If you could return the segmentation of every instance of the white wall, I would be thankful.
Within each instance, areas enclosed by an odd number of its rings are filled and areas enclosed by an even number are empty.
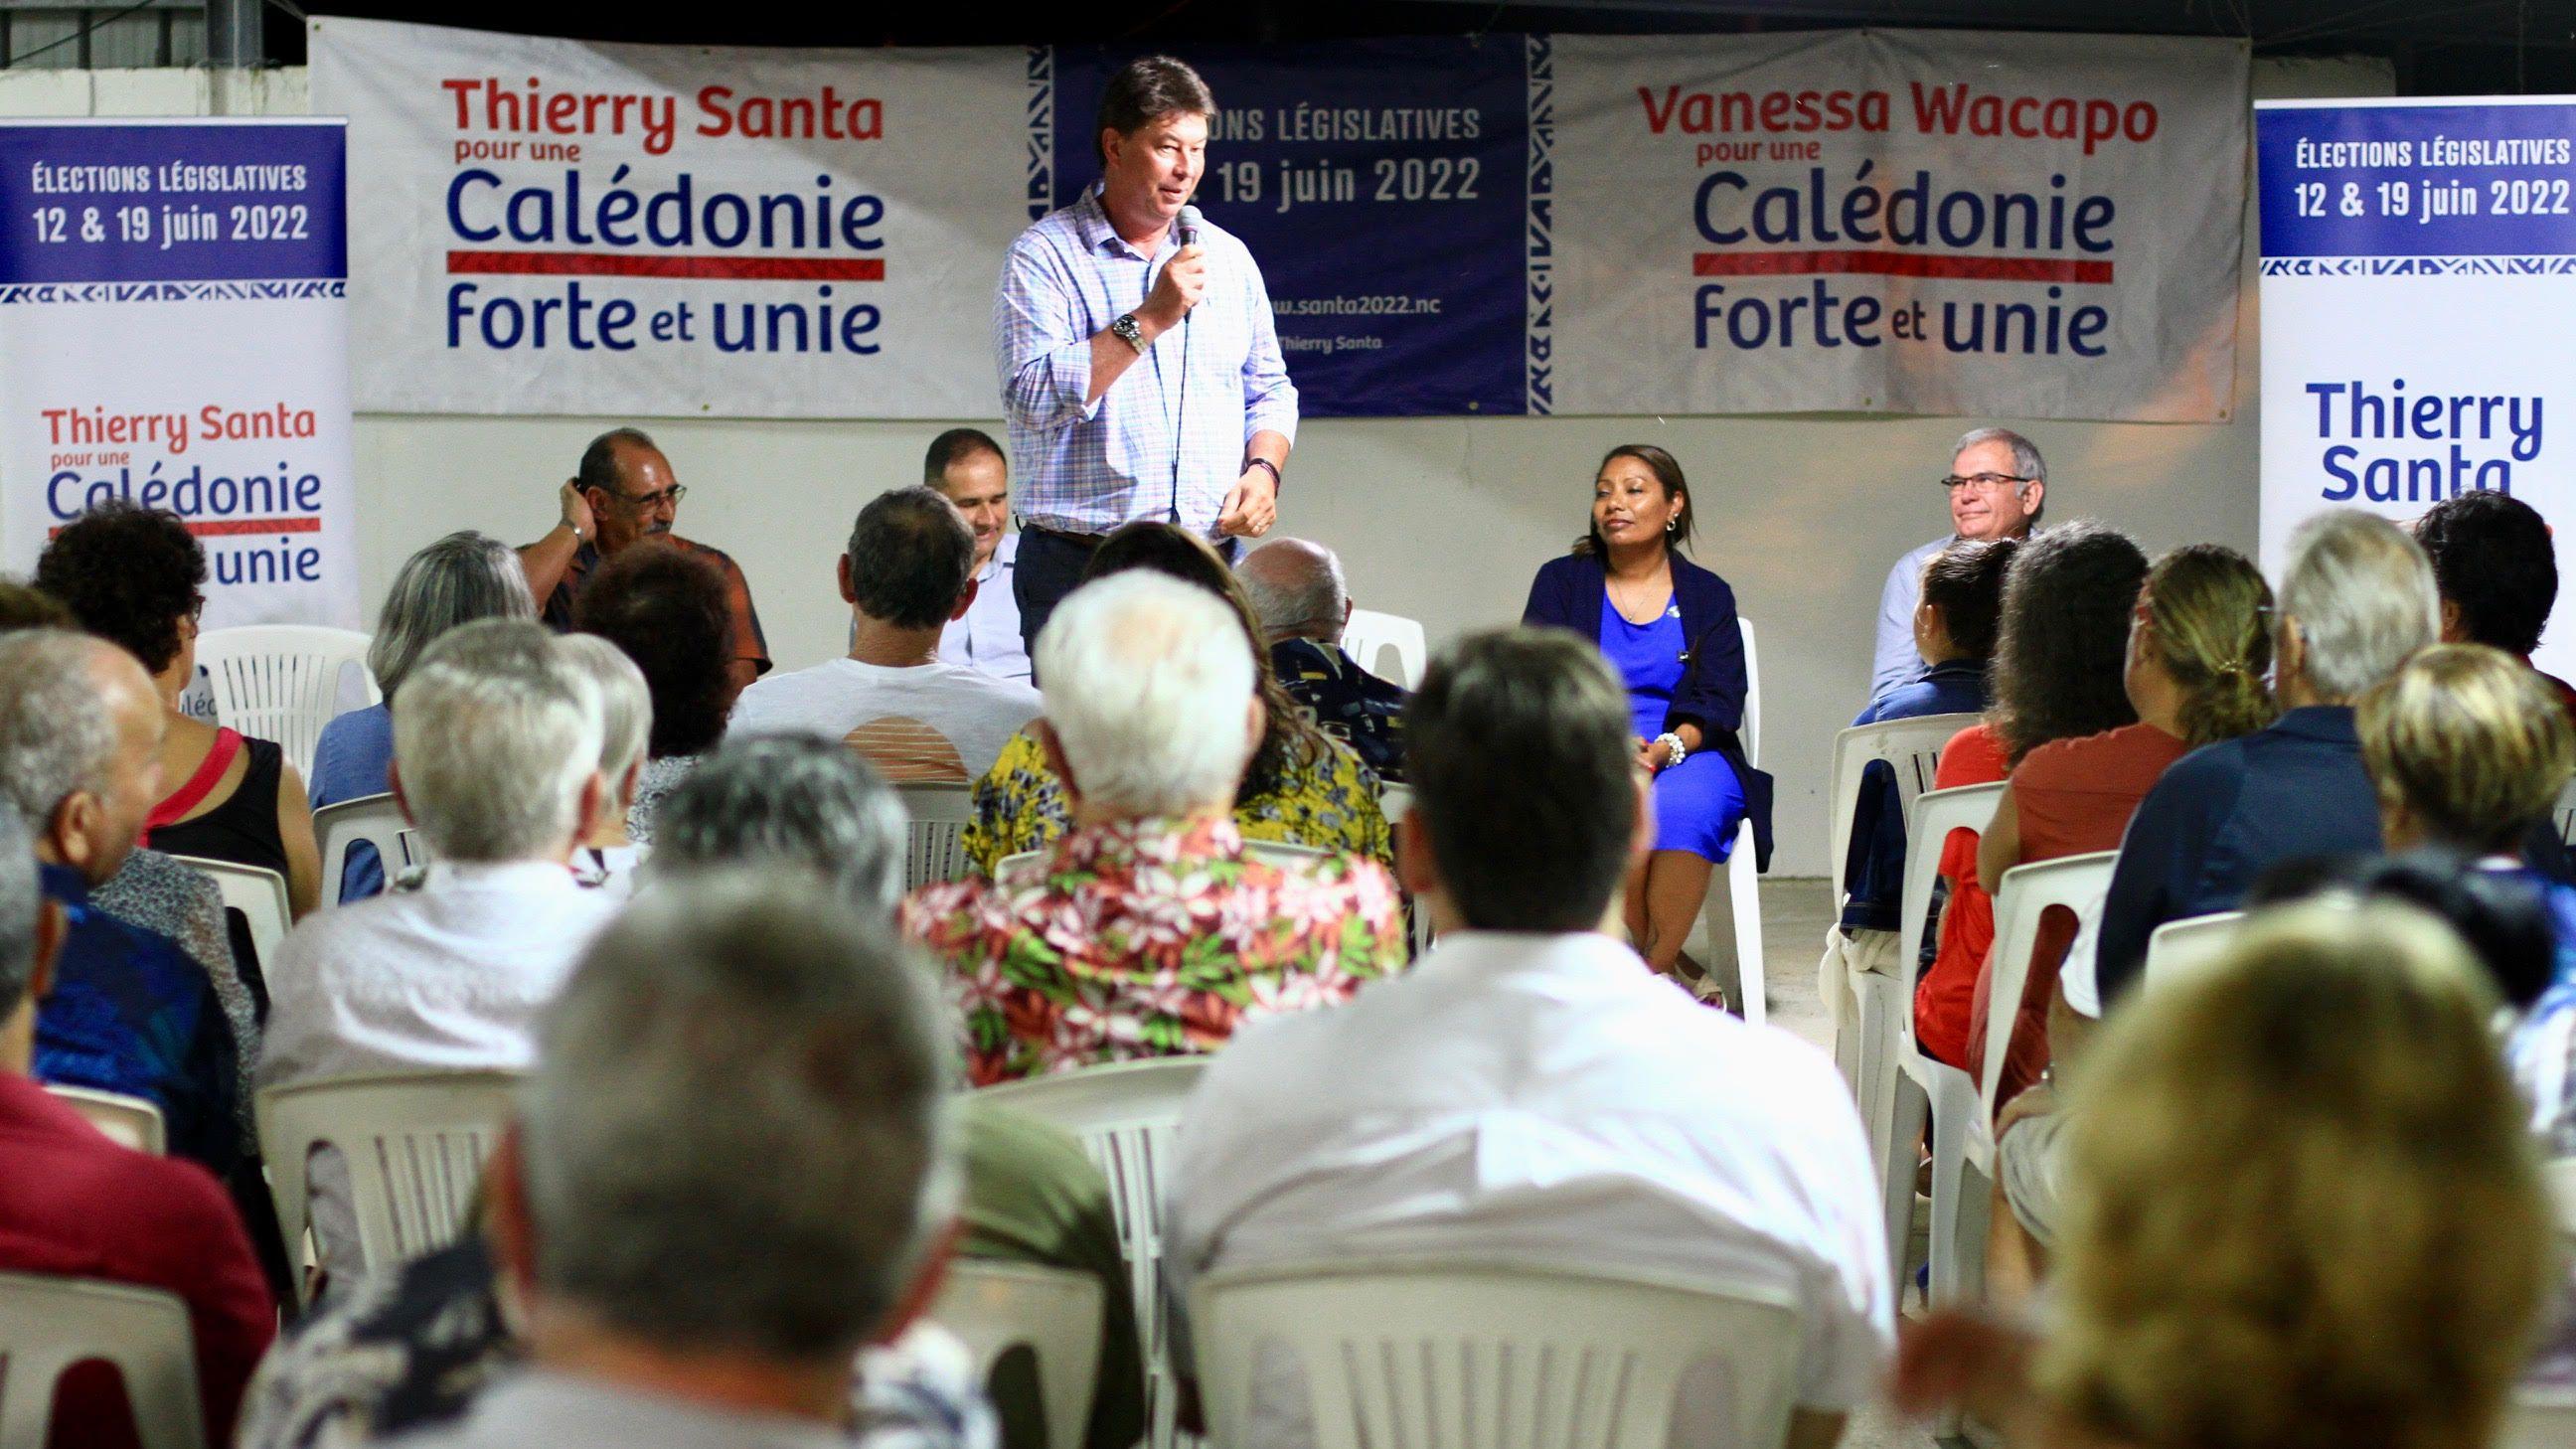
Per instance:
[[[1936,486],[1962,419],[1806,416],[1339,420],[1306,423],[1289,474],[1279,529],[1324,541],[1342,552],[1361,605],[1421,618],[1435,645],[1462,630],[1516,619],[1531,572],[1582,530],[1593,467],[1610,444],[1646,440],[1669,448],[1690,473],[1701,512],[1698,559],[1726,577],[1761,632],[1765,767],[1779,777],[1777,874],[1823,875],[1825,834],[1821,803],[1832,736],[1864,702],[1877,591],[1892,558],[1944,530],[1947,516]],[[449,529],[476,527],[519,542],[551,525],[554,493],[591,435],[617,422],[640,421],[654,432],[692,492],[680,530],[729,551],[748,573],[777,661],[795,668],[841,651],[847,618],[831,584],[832,561],[855,511],[878,492],[916,480],[922,447],[946,423],[363,415],[356,430],[363,591],[372,601],[408,552]],[[2181,426],[2020,422],[2051,460],[2051,517],[2097,516],[2132,532],[2150,553],[2195,540],[2255,550],[2258,437],[2253,227],[2249,216],[2233,411],[2226,424]],[[98,74],[0,74],[0,115],[210,112],[302,109],[302,75],[286,71],[250,87],[207,86],[205,72]],[[2257,61],[2253,92],[2259,97],[2388,95],[2392,76],[2379,62]]]

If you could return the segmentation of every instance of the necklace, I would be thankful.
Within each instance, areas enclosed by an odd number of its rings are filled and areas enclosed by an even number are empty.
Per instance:
[[[1664,582],[1660,590],[1656,587],[1657,579],[1651,575],[1646,581],[1645,595],[1655,607],[1647,619],[1642,621],[1637,618],[1637,607],[1633,601],[1640,595],[1632,588],[1623,598],[1621,587],[1623,581],[1612,575],[1605,575],[1610,597],[1615,609],[1630,623],[1651,623],[1654,616],[1662,612],[1661,601],[1656,595],[1669,593],[1669,567],[1656,570]]]

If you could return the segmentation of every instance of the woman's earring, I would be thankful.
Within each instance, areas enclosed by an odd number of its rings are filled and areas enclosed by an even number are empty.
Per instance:
[[[1676,531],[1678,524],[1678,517],[1668,520],[1665,531],[1669,534]]]

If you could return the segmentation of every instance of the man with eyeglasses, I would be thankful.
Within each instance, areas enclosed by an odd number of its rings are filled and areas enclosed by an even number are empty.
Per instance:
[[[1957,441],[1950,472],[1941,479],[1954,529],[1953,534],[1923,544],[1897,559],[1883,586],[1876,633],[1870,694],[1872,701],[1919,676],[1924,666],[1915,646],[1914,625],[1924,566],[1932,557],[1956,540],[1990,541],[1998,538],[2026,536],[2040,519],[2046,490],[2046,465],[2037,447],[2018,433],[1999,427],[1981,427],[1968,432]]]
[[[731,656],[728,667],[738,690],[771,669],[764,636],[744,575],[736,563],[722,551],[684,538],[672,531],[686,487],[676,481],[667,458],[642,429],[622,426],[594,438],[583,453],[577,474],[559,489],[560,519],[543,538],[518,550],[531,592],[541,602],[542,621],[560,633],[571,630],[574,598],[596,565],[633,543],[649,539],[694,553],[714,564],[724,578],[731,623]]]

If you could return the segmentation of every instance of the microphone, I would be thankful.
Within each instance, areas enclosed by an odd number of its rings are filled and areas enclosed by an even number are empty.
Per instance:
[[[1173,452],[1170,521],[1176,525],[1182,520],[1179,502],[1180,480],[1180,453],[1185,432],[1186,398],[1190,336],[1189,315],[1185,313],[1183,319],[1178,401],[1173,424]],[[1180,208],[1175,221],[1175,240],[1180,247],[1195,246],[1198,241],[1201,213],[1193,203]]]

